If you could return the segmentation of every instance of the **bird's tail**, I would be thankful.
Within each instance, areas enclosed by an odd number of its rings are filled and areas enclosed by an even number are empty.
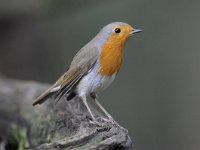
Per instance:
[[[43,93],[37,98],[36,99],[32,105],[34,106],[38,104],[42,104],[44,102],[51,96],[56,92],[61,89],[60,88],[59,86],[54,87],[56,86],[54,85],[52,86]]]

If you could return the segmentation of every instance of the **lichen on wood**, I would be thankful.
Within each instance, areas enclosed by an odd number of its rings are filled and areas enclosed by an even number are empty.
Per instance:
[[[5,150],[12,146],[13,149],[20,150],[26,149],[33,150],[58,150],[62,149],[66,150],[70,149],[77,150],[89,150],[87,149],[96,150],[121,150],[132,149],[132,141],[128,135],[128,131],[114,122],[108,122],[103,120],[101,114],[93,108],[91,108],[100,124],[98,125],[90,123],[89,115],[81,100],[77,98],[67,102],[64,98],[60,100],[60,102],[56,104],[53,98],[47,102],[33,108],[32,103],[36,97],[49,87],[49,85],[34,82],[10,80],[8,79],[0,79],[0,147],[6,149]]]

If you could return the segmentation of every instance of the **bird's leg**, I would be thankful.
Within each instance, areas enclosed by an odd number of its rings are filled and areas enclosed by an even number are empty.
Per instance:
[[[86,96],[82,96],[81,98],[88,111],[89,112],[91,117],[92,117],[92,121],[95,123],[97,123],[97,122],[92,112],[87,103]]]
[[[114,121],[113,117],[107,112],[99,102],[97,99],[97,95],[95,93],[91,93],[91,99],[92,97],[95,101],[95,102],[98,106],[103,112],[107,117],[109,121]],[[103,120],[108,120],[106,119],[105,119]]]

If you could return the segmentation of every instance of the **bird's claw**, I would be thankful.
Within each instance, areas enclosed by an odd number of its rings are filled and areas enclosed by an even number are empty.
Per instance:
[[[96,120],[91,120],[88,122],[94,125],[101,126],[102,126],[102,124]]]
[[[112,118],[107,118],[109,119],[105,118],[102,118],[103,121],[110,123],[115,123],[115,120]]]

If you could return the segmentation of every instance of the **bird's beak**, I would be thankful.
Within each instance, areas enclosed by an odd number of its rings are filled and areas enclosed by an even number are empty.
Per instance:
[[[130,35],[133,35],[134,33],[138,33],[143,31],[139,29],[132,29],[130,33]]]
[[[138,33],[143,31],[139,29],[133,29],[132,33]]]

